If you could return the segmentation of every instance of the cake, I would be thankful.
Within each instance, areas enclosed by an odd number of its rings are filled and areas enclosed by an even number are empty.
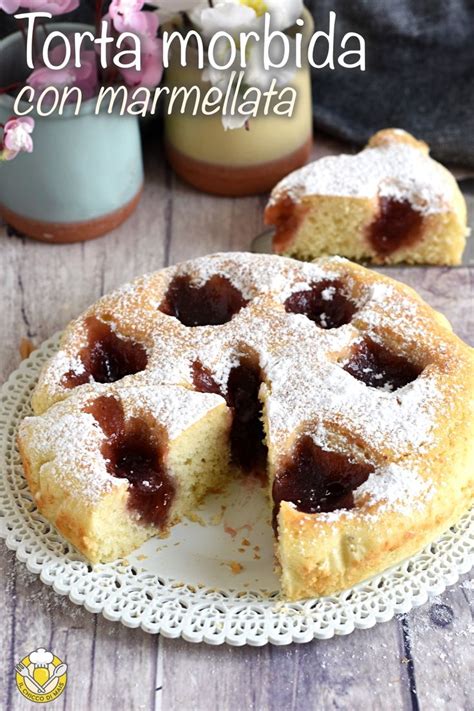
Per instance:
[[[322,158],[288,175],[273,190],[265,212],[266,224],[274,226],[273,252],[308,260],[325,255],[337,255],[378,264],[393,264],[397,263],[455,265],[460,264],[468,233],[466,204],[458,185],[449,171],[430,157],[428,146],[400,129],[387,129],[374,134],[366,148],[356,155],[341,155]]]
[[[279,256],[232,253],[203,257],[142,277],[100,300],[66,328],[58,351],[43,368],[31,401],[35,415],[24,420],[19,429],[18,443],[28,483],[40,512],[92,562],[111,560],[129,553],[150,536],[164,533],[184,515],[191,513],[204,496],[233,478],[265,473],[275,536],[275,552],[284,597],[291,599],[330,594],[349,587],[415,553],[449,527],[471,506],[473,485],[473,359],[471,349],[453,334],[446,319],[427,305],[411,288],[336,256],[307,264]]]

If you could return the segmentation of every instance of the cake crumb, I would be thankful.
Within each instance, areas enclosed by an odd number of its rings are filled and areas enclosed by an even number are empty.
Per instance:
[[[251,532],[253,527],[252,525],[247,523],[237,528],[234,528],[227,524],[224,524],[224,531],[234,539],[237,535],[237,534],[245,529],[250,533]]]
[[[236,575],[243,571],[243,565],[239,563],[236,561],[231,561],[229,565],[230,568],[232,573]]]
[[[225,505],[221,505],[221,511],[217,513],[212,516],[209,523],[214,526],[221,525],[226,508],[226,506]]]
[[[194,512],[188,512],[190,513],[186,514],[186,518],[192,522],[197,523],[201,526],[204,527],[206,526],[206,521],[198,514]]]
[[[20,342],[19,349],[20,356],[22,360],[27,359],[32,353],[32,352],[36,350],[36,346],[33,343],[29,338],[22,338]]]

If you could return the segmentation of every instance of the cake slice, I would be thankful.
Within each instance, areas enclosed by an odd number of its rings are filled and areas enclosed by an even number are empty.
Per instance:
[[[125,555],[154,535],[166,533],[170,526],[192,511],[207,492],[226,481],[229,464],[228,434],[230,426],[230,415],[223,399],[218,395],[197,393],[185,388],[164,385],[157,388],[142,386],[119,389],[112,385],[94,384],[83,388],[68,399],[53,406],[45,415],[25,418],[20,428],[18,439],[29,487],[39,508],[52,524],[92,562],[111,560]]]
[[[290,174],[274,188],[265,212],[265,223],[276,228],[273,244],[273,252],[306,260],[325,255],[338,255],[379,264],[394,264],[399,263],[453,265],[460,264],[468,233],[466,204],[458,185],[449,171],[430,157],[428,146],[401,129],[386,129],[375,134],[359,154],[325,157]]]

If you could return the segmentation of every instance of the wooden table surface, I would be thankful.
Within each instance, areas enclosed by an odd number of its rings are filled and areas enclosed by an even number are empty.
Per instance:
[[[472,689],[473,659],[472,646],[474,586],[468,575],[455,586],[422,607],[372,629],[329,640],[280,648],[269,645],[263,648],[210,647],[148,635],[94,615],[55,594],[28,571],[0,541],[0,637],[2,657],[0,668],[0,709],[28,709],[33,705],[21,697],[15,686],[13,668],[21,658],[40,645],[52,650],[70,665],[66,692],[54,704],[54,709],[112,711],[147,709],[214,711],[250,711],[412,709],[457,711],[474,709]],[[222,199],[199,194],[176,179],[165,165],[158,145],[149,136],[146,141],[147,180],[143,199],[136,214],[116,232],[95,242],[66,246],[44,245],[0,231],[0,384],[20,362],[19,344],[24,337],[38,345],[101,295],[140,274],[180,260],[220,250],[245,250],[261,228],[264,198]],[[472,343],[474,336],[473,309],[474,272],[465,268],[401,268],[391,270],[392,275],[416,287],[431,305],[447,314],[459,336]],[[337,152],[339,145],[317,137],[315,153]]]

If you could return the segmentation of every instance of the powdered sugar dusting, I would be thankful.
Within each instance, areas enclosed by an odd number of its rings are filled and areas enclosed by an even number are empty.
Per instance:
[[[385,508],[391,508],[404,515],[409,515],[416,508],[422,508],[434,493],[432,484],[424,479],[414,470],[410,470],[395,464],[391,464],[372,473],[368,478],[354,493],[356,505],[362,501],[366,502],[370,505],[380,504],[377,512],[381,513]]]
[[[409,200],[415,209],[424,214],[436,213],[447,211],[451,203],[455,184],[451,175],[441,166],[415,147],[402,142],[391,142],[375,147],[368,147],[356,155],[344,155],[324,157],[292,173],[281,181],[272,192],[270,203],[276,203],[285,194],[296,202],[305,196],[322,195],[361,198],[374,198],[378,195],[399,200]]]
[[[104,436],[92,415],[84,412],[67,403],[61,403],[41,418],[28,418],[21,424],[20,435],[28,444],[30,461],[41,463],[40,476],[44,476],[47,469],[60,486],[68,491],[69,495],[94,504],[113,487],[127,485],[126,481],[112,478],[107,472],[106,463],[101,453]]]

